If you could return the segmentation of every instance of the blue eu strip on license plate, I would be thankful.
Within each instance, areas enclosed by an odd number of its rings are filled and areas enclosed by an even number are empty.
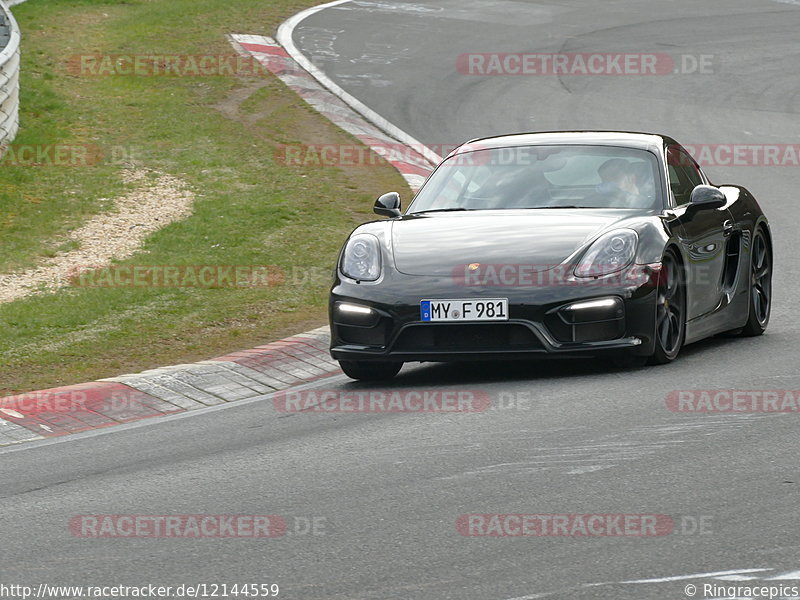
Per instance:
[[[430,301],[421,301],[421,321],[431,321],[430,306],[431,304]]]

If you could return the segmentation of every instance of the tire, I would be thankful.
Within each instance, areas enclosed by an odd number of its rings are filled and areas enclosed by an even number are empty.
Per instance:
[[[654,353],[648,359],[649,364],[666,364],[673,361],[678,355],[685,339],[686,323],[686,291],[684,270],[674,250],[668,250],[662,261],[662,267],[659,277],[656,308],[655,347]]]
[[[349,377],[356,380],[369,381],[378,381],[391,379],[399,372],[403,365],[403,362],[385,362],[361,361],[339,360],[339,364],[343,372]]]
[[[752,244],[750,269],[748,319],[745,325],[737,334],[743,337],[755,337],[763,334],[769,322],[771,311],[772,289],[772,257],[769,244],[763,230],[759,228],[755,233]]]

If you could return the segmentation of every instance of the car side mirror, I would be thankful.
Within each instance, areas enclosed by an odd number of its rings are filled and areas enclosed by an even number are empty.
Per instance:
[[[400,195],[395,192],[391,192],[381,195],[376,201],[373,208],[374,213],[384,216],[391,217],[398,217],[401,213],[401,202]]]
[[[693,190],[690,197],[690,208],[693,210],[699,210],[714,209],[722,207],[727,203],[727,199],[721,190],[715,187],[707,185],[697,185]]]

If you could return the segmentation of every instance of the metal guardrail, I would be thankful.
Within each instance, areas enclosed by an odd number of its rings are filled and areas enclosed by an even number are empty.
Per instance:
[[[0,0],[0,156],[6,147],[14,138],[19,126],[18,114],[19,104],[19,77],[20,55],[20,41],[21,37],[19,28],[5,1]]]

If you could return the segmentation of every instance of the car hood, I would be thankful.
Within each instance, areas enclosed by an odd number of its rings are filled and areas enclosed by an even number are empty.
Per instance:
[[[398,271],[410,275],[445,276],[471,263],[486,265],[527,265],[531,271],[545,271],[560,264],[594,236],[614,223],[631,216],[634,211],[618,209],[541,209],[521,211],[481,211],[408,215],[392,222],[391,239],[395,265]]]

